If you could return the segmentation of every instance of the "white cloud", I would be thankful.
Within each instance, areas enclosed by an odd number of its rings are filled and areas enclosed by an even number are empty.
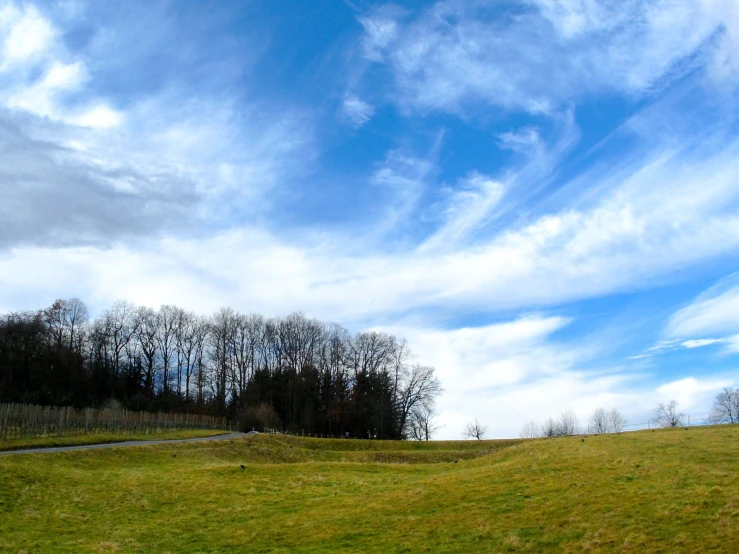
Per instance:
[[[733,335],[727,338],[726,341],[727,346],[726,347],[726,351],[730,353],[739,353],[739,334]]]
[[[444,214],[444,222],[441,228],[420,246],[421,251],[440,249],[449,250],[464,240],[469,241],[471,233],[480,231],[484,224],[493,217],[493,211],[503,197],[505,191],[501,183],[487,176],[476,173],[472,173],[458,183],[454,189],[449,191]]]
[[[125,116],[120,112],[115,110],[104,104],[101,104],[94,107],[72,120],[76,124],[84,127],[97,128],[111,128],[120,126],[123,122]]]
[[[573,409],[584,428],[593,411],[600,407],[619,409],[627,418],[630,424],[647,426],[657,402],[677,400],[682,410],[691,415],[695,424],[708,415],[714,394],[721,388],[732,384],[732,379],[720,377],[698,379],[691,377],[656,385],[645,375],[630,373],[617,367],[607,371],[582,370],[586,366],[596,365],[603,345],[595,344],[567,344],[556,340],[552,335],[570,324],[568,319],[555,316],[530,315],[512,321],[480,327],[445,330],[406,325],[387,327],[386,330],[408,338],[421,363],[435,365],[445,390],[439,402],[439,422],[443,425],[438,438],[454,439],[460,437],[464,425],[475,418],[489,426],[490,437],[515,437],[526,422],[532,419],[540,423],[550,417],[557,418],[564,409]]]
[[[6,105],[11,108],[19,108],[40,116],[49,117],[63,121],[69,120],[64,108],[59,105],[58,99],[60,95],[78,90],[87,78],[87,73],[83,63],[78,62],[67,64],[54,62],[44,75],[31,85],[17,87],[6,100]]]
[[[48,29],[33,48],[24,45],[25,56],[2,66],[4,77],[0,82],[0,129],[3,139],[0,218],[6,224],[0,228],[0,248],[22,244],[98,244],[134,236],[159,237],[165,228],[172,233],[200,227],[205,219],[212,226],[222,226],[236,214],[244,218],[269,209],[267,193],[294,173],[299,174],[312,155],[311,145],[312,121],[290,106],[268,107],[241,99],[238,106],[223,96],[216,101],[173,85],[126,103],[125,111],[117,106],[117,99],[99,94],[87,63],[100,70],[106,61],[94,57],[111,52],[68,51],[63,40],[65,20],[52,21],[30,6],[0,8],[0,38],[8,40],[25,29]],[[81,14],[67,13],[71,19]]]
[[[737,275],[732,275],[702,294],[689,305],[675,313],[670,319],[666,328],[667,335],[674,337],[704,337],[708,335],[722,334],[724,335],[739,332],[739,286]]]
[[[595,0],[534,0],[530,3],[539,6],[544,16],[554,24],[562,36],[571,38],[582,33],[590,33],[600,31],[605,28],[612,28],[617,25],[623,24],[628,12],[628,6],[633,3],[621,2],[619,6],[603,4]]]
[[[602,404],[612,405],[624,402],[618,388],[633,377],[624,375],[580,372],[578,366],[592,358],[598,350],[597,346],[575,347],[557,343],[551,336],[568,325],[569,319],[555,316],[530,315],[514,320],[485,326],[446,330],[403,325],[382,328],[407,338],[420,363],[435,365],[444,389],[438,407],[440,411],[439,422],[443,425],[438,438],[459,439],[464,424],[475,418],[488,425],[491,437],[516,437],[523,424],[533,418],[540,421],[568,407],[576,408],[584,419],[589,411]]]
[[[650,280],[687,266],[739,248],[739,217],[730,207],[738,192],[734,184],[739,175],[735,144],[706,161],[691,163],[680,153],[660,159],[633,174],[624,184],[589,208],[543,215],[530,223],[506,229],[483,242],[456,244],[454,240],[478,224],[474,210],[471,224],[463,214],[445,229],[450,241],[447,248],[441,240],[435,249],[413,247],[369,253],[356,245],[367,244],[369,231],[360,228],[341,237],[313,233],[304,240],[286,240],[254,228],[203,237],[154,242],[136,253],[137,259],[166,260],[192,279],[192,290],[181,296],[199,295],[202,303],[215,307],[225,302],[247,309],[264,306],[268,312],[299,309],[318,316],[345,321],[369,320],[381,314],[389,318],[409,310],[432,309],[465,311],[531,308],[649,286]],[[377,186],[385,187],[392,194],[398,208],[385,218],[385,226],[391,228],[413,208],[429,163],[398,156],[376,173]],[[136,301],[142,289],[156,288],[158,278],[140,269],[148,264],[138,260],[119,273],[131,286],[124,289]],[[0,263],[6,274],[14,273],[15,260],[30,254],[41,267],[54,266],[57,256],[74,256],[74,251],[18,251]],[[98,251],[79,265],[78,272],[94,275],[105,254]],[[228,293],[222,286],[209,297],[209,287],[194,284],[207,281],[232,283]],[[124,293],[113,288],[105,294],[116,298]],[[489,183],[481,188],[489,194],[497,188]],[[120,260],[134,253],[116,252]],[[92,283],[106,283],[102,275]],[[52,286],[64,288],[62,281]]]
[[[696,66],[714,67],[712,75],[733,76],[737,10],[732,1],[658,0],[654,2],[631,0],[617,4],[587,0],[531,0],[530,11],[511,17],[493,17],[481,3],[448,0],[436,3],[411,20],[406,14],[384,9],[360,20],[365,29],[364,52],[367,59],[389,64],[395,77],[398,104],[423,109],[438,109],[455,112],[472,103],[490,104],[537,113],[550,112],[567,103],[596,92],[614,92],[627,95],[642,95]],[[721,37],[717,47],[712,42],[719,33]]]
[[[421,157],[408,154],[401,150],[390,150],[383,161],[377,165],[369,180],[375,193],[375,200],[383,199],[376,203],[381,205],[381,213],[372,219],[371,229],[366,230],[364,243],[369,244],[377,240],[388,240],[388,233],[401,231],[411,223],[421,198],[431,179],[432,174],[437,170],[435,160],[443,134],[439,134],[427,157]]]
[[[342,117],[352,125],[357,128],[361,127],[371,119],[376,109],[370,104],[353,95],[349,95],[344,100],[342,104]]]
[[[85,90],[90,78],[86,63],[80,59],[74,60],[61,41],[60,34],[51,21],[44,18],[32,5],[25,5],[20,10],[10,3],[0,10],[0,35],[5,35],[4,58],[0,70],[13,76],[3,88],[0,84],[0,104],[15,110],[21,110],[67,124],[96,128],[116,127],[122,123],[123,114],[102,101],[87,97]]]
[[[403,14],[400,10],[392,6],[386,6],[381,8],[371,17],[362,17],[359,20],[363,27],[365,32],[362,43],[363,55],[368,59],[374,61],[382,61],[383,57],[383,50],[387,48],[397,37],[399,30],[399,24],[395,19]]]
[[[707,417],[712,401],[717,391],[732,384],[732,379],[709,379],[699,380],[693,377],[688,377],[665,384],[657,388],[657,393],[661,402],[668,402],[675,399],[678,403],[678,409],[702,418]]]
[[[25,4],[19,9],[14,3],[6,2],[0,9],[0,40],[2,40],[2,64],[0,64],[0,71],[6,71],[15,65],[27,62],[44,54],[51,48],[56,38],[56,32],[50,22],[43,17],[34,6]]]
[[[543,146],[541,138],[537,130],[529,127],[515,132],[511,132],[503,133],[498,136],[500,147],[506,149],[527,154],[534,153],[542,150]]]
[[[532,376],[558,374],[573,363],[573,353],[558,351],[545,343],[550,335],[566,326],[569,321],[563,317],[531,315],[512,321],[480,327],[471,327],[448,330],[427,329],[407,326],[382,328],[386,330],[408,338],[413,349],[421,355],[420,362],[434,365],[438,367],[446,389],[459,394],[469,393],[482,389],[494,389],[516,384]]]
[[[724,342],[724,339],[694,339],[690,340],[682,341],[681,346],[689,349],[700,348],[717,344]]]

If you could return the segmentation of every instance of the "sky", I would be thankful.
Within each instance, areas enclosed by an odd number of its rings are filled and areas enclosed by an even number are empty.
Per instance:
[[[119,298],[153,307],[172,303],[207,315],[223,306],[277,317],[296,311],[358,331],[377,329],[407,338],[418,363],[434,365],[445,391],[438,401],[439,438],[459,438],[464,424],[475,418],[488,426],[490,437],[517,436],[524,423],[573,410],[584,424],[595,407],[618,408],[632,424],[647,422],[656,404],[674,399],[693,420],[707,416],[716,391],[739,382],[739,4],[732,0],[519,0],[376,3],[366,0],[48,2],[0,0],[0,312],[43,308],[58,298],[81,297],[96,315]]]

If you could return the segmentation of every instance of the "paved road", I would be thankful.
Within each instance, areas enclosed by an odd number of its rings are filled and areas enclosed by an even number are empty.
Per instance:
[[[231,434],[185,439],[158,440],[144,441],[134,441],[74,446],[52,447],[5,451],[0,451],[0,456],[15,454],[40,453],[46,453],[61,452],[79,450],[88,450],[105,448],[135,446],[165,444],[183,443],[192,442],[200,442],[232,439],[244,437],[252,433],[231,433]]]

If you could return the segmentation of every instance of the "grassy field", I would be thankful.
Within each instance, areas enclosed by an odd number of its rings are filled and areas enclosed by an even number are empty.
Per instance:
[[[229,431],[207,430],[183,430],[181,431],[166,431],[154,433],[139,434],[135,433],[100,433],[81,435],[32,437],[13,439],[0,439],[0,451],[48,447],[73,446],[122,442],[144,440],[158,440],[181,439],[212,436],[229,433]]]
[[[547,440],[419,443],[306,439],[260,435],[211,443],[137,447],[70,453],[17,455],[0,457],[0,552],[544,552],[652,552],[736,552],[739,544],[739,425],[588,437]]]

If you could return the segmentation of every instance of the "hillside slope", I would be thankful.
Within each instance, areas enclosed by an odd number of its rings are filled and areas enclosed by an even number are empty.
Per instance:
[[[216,443],[118,448],[104,451],[9,456],[0,460],[0,551],[65,552],[331,552],[668,551],[675,552],[716,551],[733,552],[739,540],[739,426],[720,426],[580,438],[526,441],[461,441],[428,443],[326,440],[264,435]]]

